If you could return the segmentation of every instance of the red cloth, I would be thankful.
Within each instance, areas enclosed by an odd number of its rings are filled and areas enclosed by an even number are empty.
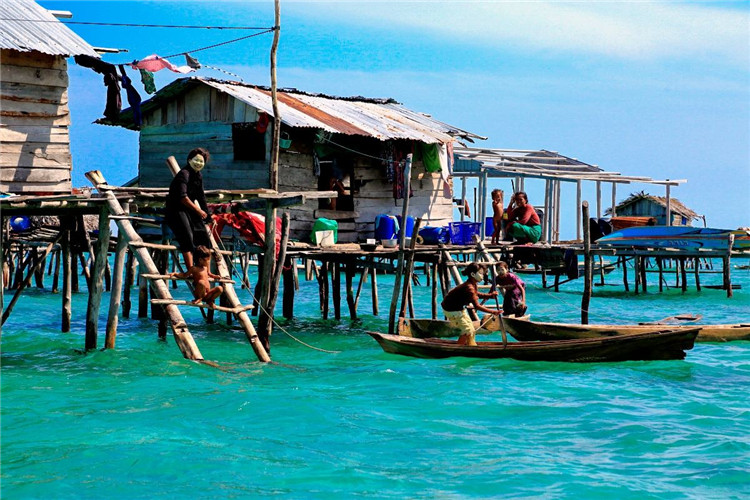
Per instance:
[[[231,213],[215,213],[211,216],[215,222],[213,229],[214,238],[218,240],[224,227],[228,225],[239,232],[240,236],[251,245],[261,246],[265,246],[265,218],[257,214],[250,212],[239,212],[235,214]],[[282,219],[278,217],[276,219],[276,244],[275,255],[278,257],[280,249],[281,231]]]

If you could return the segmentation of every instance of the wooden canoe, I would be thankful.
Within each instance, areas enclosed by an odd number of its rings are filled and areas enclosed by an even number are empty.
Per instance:
[[[457,341],[433,338],[420,339],[374,332],[368,332],[387,353],[430,359],[460,357],[499,359],[506,358],[522,361],[578,362],[602,362],[648,360],[679,360],[685,358],[687,350],[692,348],[699,329],[660,330],[630,335],[568,340],[529,342],[478,342],[476,346],[458,345]]]
[[[653,331],[655,325],[620,325],[572,324],[531,321],[527,318],[505,318],[504,322],[507,332],[519,341],[539,341],[577,339],[609,337],[627,335]],[[723,342],[737,340],[750,340],[750,324],[706,325],[692,324],[688,326],[670,326],[669,329],[686,330],[699,329],[697,342]]]
[[[453,327],[445,320],[414,318],[400,318],[398,324],[398,334],[402,336],[417,338],[440,338],[457,337],[461,334],[460,330]],[[486,317],[481,321],[474,321],[473,323],[477,334],[487,334],[501,330],[500,322],[496,317],[490,318]],[[522,318],[531,318],[527,315]]]

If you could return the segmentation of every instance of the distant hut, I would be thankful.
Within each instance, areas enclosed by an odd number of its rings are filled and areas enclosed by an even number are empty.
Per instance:
[[[99,57],[92,47],[56,19],[52,13],[30,0],[1,0],[0,5],[0,60],[2,67],[0,74],[0,149],[0,192],[31,194],[70,193],[72,162],[69,143],[68,73],[66,57],[76,55]]]
[[[381,214],[400,215],[403,193],[398,191],[400,167],[408,152],[414,154],[410,215],[423,218],[426,224],[443,225],[452,220],[452,184],[450,177],[453,141],[481,137],[410,110],[393,100],[358,97],[336,97],[284,88],[277,93],[281,118],[281,149],[278,180],[280,192],[341,189],[342,193],[335,202],[325,199],[290,208],[292,238],[303,240],[308,237],[315,219],[321,217],[337,220],[339,224],[339,241],[361,241],[373,235],[375,217]],[[268,187],[271,136],[274,124],[270,88],[207,78],[192,77],[179,79],[160,90],[141,106],[143,121],[140,128],[139,185],[145,187],[166,186],[170,181],[170,173],[163,163],[166,156],[173,155],[182,163],[189,150],[198,146],[208,147],[212,158],[204,173],[204,182],[208,189],[243,189]],[[130,110],[124,110],[118,120],[99,119],[98,123],[135,128]]]
[[[667,225],[667,198],[655,196],[642,192],[632,194],[626,199],[616,206],[615,210],[617,216],[653,217],[656,221],[656,225]],[[692,226],[693,221],[702,219],[703,217],[687,207],[675,198],[670,198],[671,226]],[[611,209],[607,209],[606,214],[611,216]]]

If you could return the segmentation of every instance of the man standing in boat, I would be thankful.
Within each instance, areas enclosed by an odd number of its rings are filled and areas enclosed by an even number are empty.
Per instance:
[[[498,292],[482,293],[478,291],[477,285],[484,280],[486,269],[484,265],[472,263],[461,273],[469,279],[448,292],[441,303],[445,316],[450,324],[461,331],[458,341],[458,345],[476,345],[474,325],[466,309],[470,304],[476,310],[496,315],[502,314],[502,310],[487,308],[479,303],[479,299],[490,299],[498,296]]]

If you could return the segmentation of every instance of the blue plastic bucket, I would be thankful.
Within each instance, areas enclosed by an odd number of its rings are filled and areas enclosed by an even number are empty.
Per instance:
[[[396,216],[400,228],[405,228],[405,238],[412,238],[413,232],[415,222],[415,218],[412,216],[407,216],[406,223],[404,226],[401,216]],[[401,230],[397,230],[397,237],[400,238],[401,234]]]
[[[494,232],[494,228],[493,217],[486,217],[485,226],[485,236],[488,237],[492,236]]]
[[[396,217],[385,214],[383,214],[376,216],[375,223],[374,236],[376,240],[393,239],[395,238],[398,230]]]

